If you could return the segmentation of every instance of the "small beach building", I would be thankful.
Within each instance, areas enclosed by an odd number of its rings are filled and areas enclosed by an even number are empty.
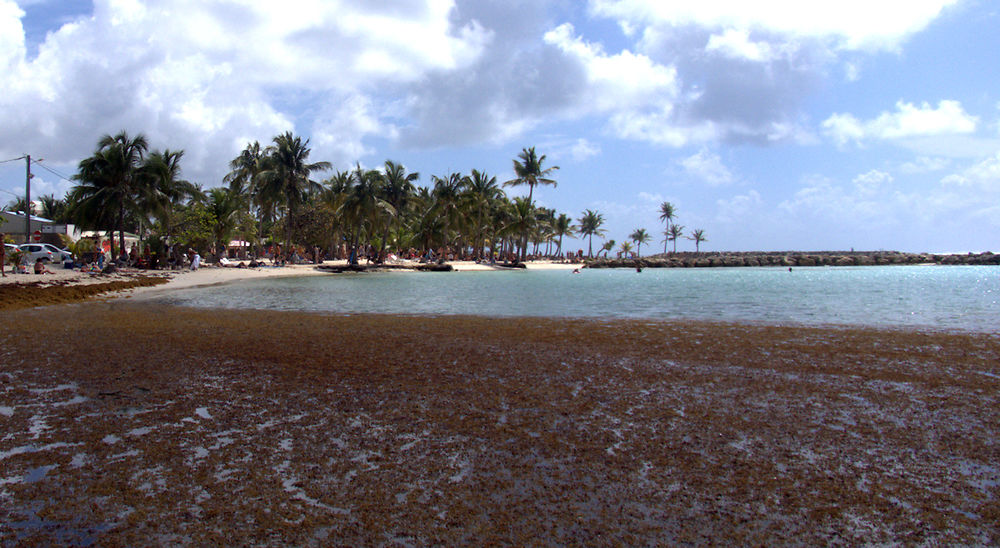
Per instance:
[[[231,240],[228,244],[226,250],[226,256],[230,259],[247,259],[251,246],[248,241],[238,240]]]

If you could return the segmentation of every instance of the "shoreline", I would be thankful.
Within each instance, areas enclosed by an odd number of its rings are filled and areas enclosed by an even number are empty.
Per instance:
[[[15,311],[0,341],[8,357],[0,365],[0,419],[9,435],[0,440],[0,538],[29,542],[132,544],[153,538],[187,539],[190,543],[374,544],[389,538],[416,545],[478,542],[568,544],[747,543],[846,543],[991,544],[1000,539],[1000,453],[993,442],[1000,434],[1000,338],[988,335],[624,320],[497,319],[477,317],[332,316],[293,312],[188,309],[143,302],[110,300],[77,306]],[[33,332],[72,342],[38,351]]]
[[[186,270],[144,270],[126,269],[113,274],[89,274],[70,269],[52,268],[52,274],[37,275],[33,274],[9,274],[0,279],[0,292],[5,291],[4,286],[31,285],[41,287],[69,286],[103,284],[146,278],[163,278],[168,281],[161,285],[133,288],[110,292],[99,298],[131,298],[137,300],[147,299],[173,290],[216,285],[251,279],[303,276],[331,276],[335,274],[316,268],[320,266],[346,266],[347,261],[326,261],[320,265],[309,264],[274,267],[243,268],[214,266],[204,266],[196,271]],[[449,263],[458,272],[508,270],[468,261],[456,261]],[[542,261],[537,261],[528,264],[528,270],[573,269],[583,265]],[[416,272],[403,269],[402,272]]]

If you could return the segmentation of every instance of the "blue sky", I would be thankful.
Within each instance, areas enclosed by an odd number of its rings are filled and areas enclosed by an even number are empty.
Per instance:
[[[241,2],[204,0],[0,1],[0,161],[29,153],[58,174],[71,175],[104,133],[146,133],[153,148],[185,149],[184,176],[207,187],[219,185],[230,161],[249,140],[267,141],[287,129],[311,139],[314,159],[331,161],[337,169],[378,166],[388,158],[404,164],[429,186],[431,176],[480,169],[505,180],[512,177],[511,161],[523,147],[534,146],[555,166],[558,187],[537,189],[536,202],[578,218],[585,208],[603,213],[608,237],[621,242],[636,228],[646,228],[662,250],[658,204],[671,201],[685,230],[704,229],[707,250],[897,249],[907,251],[1000,251],[1000,90],[995,53],[1000,50],[1000,4],[984,0],[841,0],[837,2],[702,0],[474,1],[426,0]],[[24,162],[0,163],[0,203],[24,193]],[[32,194],[63,194],[72,184],[36,166]],[[677,249],[693,249],[693,242],[682,240]]]

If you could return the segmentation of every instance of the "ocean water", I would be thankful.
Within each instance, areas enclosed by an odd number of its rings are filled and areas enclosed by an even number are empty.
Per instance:
[[[885,266],[867,267],[765,268],[644,269],[641,273],[624,269],[585,269],[577,275],[567,270],[424,273],[402,272],[351,274],[258,280],[172,292],[159,299],[176,305],[219,308],[294,310],[341,313],[382,313],[432,315],[465,314],[501,317],[514,316],[686,319],[816,325],[904,326],[965,331],[1000,332],[1000,266]]]

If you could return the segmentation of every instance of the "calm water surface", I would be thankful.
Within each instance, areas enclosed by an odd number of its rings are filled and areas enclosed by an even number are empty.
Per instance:
[[[258,280],[172,292],[161,300],[183,306],[226,308],[323,311],[342,313],[465,314],[499,316],[599,317],[612,318],[690,319],[778,323],[907,326],[992,332],[1000,332],[1000,268],[993,266],[890,266],[880,267],[794,268],[737,268],[647,269],[640,273],[623,269],[596,269],[574,274],[567,270],[428,273],[392,272]]]

